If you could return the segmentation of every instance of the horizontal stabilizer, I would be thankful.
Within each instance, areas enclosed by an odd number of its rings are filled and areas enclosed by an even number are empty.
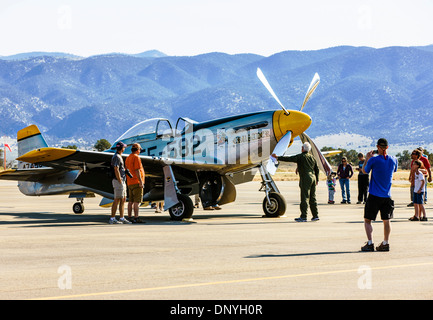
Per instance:
[[[25,154],[17,158],[17,160],[25,162],[34,163],[41,163],[51,161],[53,161],[64,158],[77,152],[73,149],[53,148],[46,148],[42,148],[28,152]]]
[[[0,171],[0,180],[25,181],[34,182],[39,181],[48,175],[59,172],[61,171],[57,169],[50,168],[44,167],[46,168],[28,169],[23,170],[19,169],[12,169]]]

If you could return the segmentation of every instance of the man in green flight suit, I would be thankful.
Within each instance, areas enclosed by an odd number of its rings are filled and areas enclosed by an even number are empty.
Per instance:
[[[313,155],[309,152],[311,149],[311,145],[307,142],[302,145],[302,153],[290,157],[280,156],[277,161],[297,163],[297,168],[300,178],[299,184],[300,188],[300,197],[301,201],[300,206],[301,213],[300,217],[294,220],[298,222],[307,222],[307,215],[308,203],[312,214],[312,221],[319,221],[316,197],[316,186],[319,181],[319,171],[317,163]],[[272,155],[276,158],[278,157]]]

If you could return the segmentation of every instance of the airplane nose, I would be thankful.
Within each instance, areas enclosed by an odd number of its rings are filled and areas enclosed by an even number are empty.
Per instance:
[[[292,139],[297,136],[304,132],[310,126],[312,121],[309,115],[303,112],[290,110],[288,115],[283,110],[279,110],[274,112],[273,119],[273,128],[275,137],[278,142],[288,131],[292,131]]]

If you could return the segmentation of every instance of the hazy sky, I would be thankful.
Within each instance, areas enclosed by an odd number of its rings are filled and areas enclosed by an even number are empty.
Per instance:
[[[285,50],[303,50],[318,49],[341,45],[368,46],[375,47],[424,45],[433,44],[433,0],[312,0],[306,1],[274,0],[71,0],[0,0],[0,56],[33,51],[48,51],[65,52],[84,56],[113,52],[136,53],[156,49],[170,55],[193,55],[216,51],[228,53],[255,53],[267,56]]]

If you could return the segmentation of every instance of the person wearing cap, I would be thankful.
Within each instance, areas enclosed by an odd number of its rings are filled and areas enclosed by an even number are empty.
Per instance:
[[[111,216],[109,222],[111,224],[129,224],[130,222],[124,218],[124,206],[126,199],[126,173],[124,164],[122,156],[121,156],[127,146],[123,142],[119,141],[116,145],[116,151],[112,158],[111,163],[112,176],[113,176],[112,182],[114,193],[114,201],[112,205],[111,212]],[[120,219],[116,220],[115,216],[118,208],[119,211]]]
[[[145,173],[140,159],[138,155],[140,154],[141,148],[140,144],[134,143],[131,148],[131,154],[126,158],[125,164],[128,169],[131,173],[132,177],[128,176],[127,178],[128,194],[128,220],[134,223],[138,223],[142,221],[139,220],[139,206],[143,199],[143,191],[145,179]],[[134,210],[134,216],[132,219],[132,210]]]
[[[396,158],[387,154],[388,147],[388,142],[385,138],[380,138],[377,143],[377,150],[371,151],[367,153],[365,163],[361,171],[367,174],[371,171],[371,177],[369,185],[369,195],[364,210],[364,225],[368,241],[361,249],[363,251],[374,251],[374,245],[372,239],[373,228],[371,221],[375,220],[379,211],[384,225],[384,239],[380,245],[376,247],[376,251],[389,251],[389,237],[391,230],[390,220],[393,216],[394,202],[391,198],[391,190],[393,174],[398,170],[398,162]]]
[[[309,204],[312,215],[312,221],[319,221],[318,212],[318,208],[316,198],[316,187],[319,181],[319,171],[317,163],[313,155],[308,152],[312,149],[310,143],[307,142],[302,145],[302,153],[288,157],[282,156],[278,157],[278,161],[293,162],[297,163],[298,172],[300,177],[299,185],[300,187],[300,201],[301,199],[300,208],[301,213],[300,217],[294,220],[298,222],[307,222],[307,210]],[[273,157],[277,158],[274,153]]]

